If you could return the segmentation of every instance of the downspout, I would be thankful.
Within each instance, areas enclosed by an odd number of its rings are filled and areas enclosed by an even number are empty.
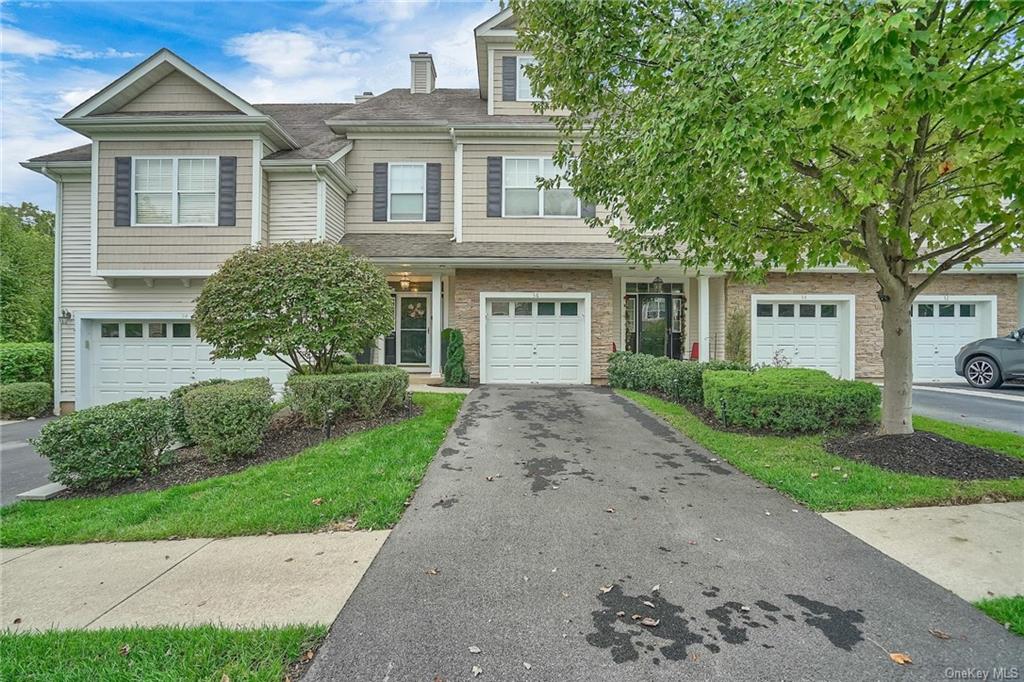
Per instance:
[[[49,172],[45,164],[40,171],[43,176],[54,181],[56,190],[56,198],[54,227],[53,296],[53,332],[52,336],[53,350],[52,373],[53,397],[53,413],[59,416],[61,391],[60,374],[60,360],[62,329],[61,300],[61,253],[62,231],[62,184],[58,177]]]
[[[317,163],[311,164],[311,172],[317,179],[317,200],[316,227],[316,239],[321,240],[326,240],[326,182],[319,172]]]
[[[453,235],[449,241],[462,242],[462,229],[463,207],[462,191],[463,187],[463,145],[457,140],[455,127],[450,127],[449,132],[453,147],[453,157],[454,163],[453,176]]]

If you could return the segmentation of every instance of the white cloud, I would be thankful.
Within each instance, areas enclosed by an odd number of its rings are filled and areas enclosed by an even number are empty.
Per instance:
[[[411,20],[430,4],[430,0],[379,0],[375,2],[362,2],[355,0],[327,0],[315,13],[321,15],[333,12],[340,11],[349,16],[370,23],[401,22]]]
[[[7,57],[14,56],[26,57],[35,60],[45,58],[62,57],[77,60],[89,60],[105,58],[121,58],[138,57],[139,53],[123,51],[112,48],[108,48],[101,50],[86,50],[74,45],[64,44],[58,41],[35,35],[11,26],[4,26],[0,32],[2,36],[2,51]]]
[[[236,36],[229,40],[225,47],[227,53],[241,58],[274,77],[283,78],[302,76],[312,73],[322,73],[353,65],[362,58],[361,52],[348,48],[349,41],[341,40],[324,32],[318,32],[306,29],[282,30],[273,29]]]

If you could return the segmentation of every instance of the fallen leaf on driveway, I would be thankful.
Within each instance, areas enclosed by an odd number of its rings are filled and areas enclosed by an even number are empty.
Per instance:
[[[655,608],[655,606],[652,602],[648,601],[644,601],[643,603],[650,608]]]
[[[474,665],[471,670],[473,677],[477,677],[481,675],[483,672],[482,668],[479,667]]]
[[[313,659],[315,655],[315,651],[312,649],[310,649],[306,651],[305,656],[305,660],[309,661]]]
[[[601,593],[607,593],[611,591],[614,587],[614,585],[610,584],[602,586],[598,589],[600,589]]]
[[[289,557],[284,560],[285,562],[289,562],[293,561],[293,557]]]
[[[21,623],[22,621],[23,620],[19,617],[18,617],[13,620],[13,624],[15,624],[16,625]]]
[[[661,591],[660,590],[660,584],[655,584],[651,589],[651,591],[652,593]]]
[[[659,625],[660,621],[656,619],[648,617],[643,618],[639,621],[641,625],[649,627],[655,627]]]
[[[641,618],[642,617],[638,614],[633,614],[631,617],[632,620],[640,620]]]
[[[611,507],[610,507],[606,509],[607,514],[608,513],[615,513],[615,508]]]
[[[523,662],[523,666],[526,670],[530,670],[532,668],[532,664],[531,664],[528,662]]]
[[[474,646],[470,646],[469,648],[468,646],[468,651],[473,654],[480,654],[482,651],[480,647]]]
[[[318,506],[322,505],[324,499],[320,498],[316,498],[311,501],[312,505]]]
[[[890,659],[895,663],[899,665],[907,665],[912,663],[912,659],[909,655],[905,653],[895,652],[891,652],[889,655]]]
[[[490,482],[494,481],[495,476],[486,476],[485,479],[486,481]]]
[[[943,631],[938,629],[933,628],[928,630],[931,635],[939,639],[946,640],[950,639],[951,635]]]
[[[625,616],[625,612],[623,611],[617,611],[616,614],[617,617],[621,617]]]
[[[425,571],[425,574],[428,575],[434,576],[439,574],[440,572],[438,568],[434,567],[432,567]]]

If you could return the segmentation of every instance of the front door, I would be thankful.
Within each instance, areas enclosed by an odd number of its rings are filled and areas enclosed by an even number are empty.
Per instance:
[[[665,356],[679,359],[682,355],[682,333],[684,298],[680,295],[656,293],[629,293],[624,300],[626,350],[657,356]]]
[[[429,325],[430,301],[430,296],[421,294],[397,294],[396,299],[396,345],[399,365],[427,365],[429,356],[428,329]]]

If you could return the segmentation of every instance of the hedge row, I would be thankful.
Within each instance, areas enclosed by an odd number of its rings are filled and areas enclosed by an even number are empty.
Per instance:
[[[184,409],[184,418],[188,434],[211,460],[216,460],[253,454],[261,444],[272,415],[274,391],[267,377],[211,384],[194,388],[181,397]]]
[[[705,373],[703,379],[704,406],[723,424],[777,432],[819,432],[834,429],[847,429],[869,423],[876,418],[882,395],[878,387],[867,382],[840,380],[821,370],[789,368],[765,368],[753,373],[736,371],[713,371]]]
[[[19,418],[37,417],[52,409],[52,388],[50,384],[45,382],[20,382],[0,385],[0,415],[4,418]]]
[[[393,366],[371,365],[349,365],[336,368],[332,374],[292,374],[286,384],[286,399],[293,410],[302,416],[307,423],[324,429],[329,432],[331,427],[344,417],[353,416],[363,419],[374,418],[403,404],[408,386],[408,374],[403,370]]]
[[[618,352],[611,355],[608,368],[609,383],[612,387],[640,391],[659,393],[677,402],[699,404],[703,403],[703,373],[710,370],[741,370],[749,372],[751,368],[743,363],[720,361],[700,362],[676,360],[670,358],[626,352]]]
[[[35,382],[52,383],[53,351],[53,344],[42,342],[33,342],[29,343],[0,343],[0,384]]]

